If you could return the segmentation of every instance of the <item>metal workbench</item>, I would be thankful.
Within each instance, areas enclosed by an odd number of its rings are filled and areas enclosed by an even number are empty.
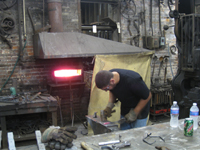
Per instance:
[[[52,124],[56,126],[57,124],[57,103],[56,99],[52,98],[49,100],[45,100],[39,99],[34,101],[20,102],[12,103],[0,102],[0,118],[1,122],[2,138],[2,147],[5,148],[7,147],[7,134],[6,117],[8,116],[21,115],[28,114],[41,113],[46,112],[50,112],[52,115]],[[29,135],[22,136],[18,137],[19,136],[15,137],[15,141],[21,141],[31,139],[35,139],[35,134],[31,134]]]
[[[87,143],[92,148],[95,150],[99,150],[102,148],[101,147],[97,145],[101,142],[105,142],[109,141],[118,140],[120,134],[122,142],[123,141],[128,141],[131,143],[131,147],[127,147],[122,149],[137,150],[156,150],[155,146],[165,146],[170,149],[173,150],[200,150],[200,128],[197,129],[194,133],[192,137],[188,137],[184,136],[183,128],[183,124],[184,120],[182,119],[183,120],[179,120],[179,127],[175,128],[171,128],[169,124],[169,122],[138,128],[122,131],[117,131],[109,133],[102,134],[89,136],[82,137],[77,139],[73,141],[74,146],[70,149],[65,149],[68,150],[82,150],[80,143],[83,142]],[[165,140],[163,141],[162,139],[155,137],[157,138],[146,139],[147,142],[152,143],[154,143],[152,145],[146,144],[148,143],[143,142],[143,140],[150,132],[152,137],[153,136],[159,136]],[[28,148],[30,150],[35,147],[37,150],[37,146],[33,145]],[[20,147],[22,148],[17,148],[17,150],[24,150],[28,147]]]
[[[124,148],[124,149],[137,150],[156,150],[155,146],[165,146],[170,149],[173,150],[200,150],[200,128],[199,128],[195,131],[194,132],[193,137],[188,137],[184,136],[183,125],[184,127],[184,120],[180,120],[179,123],[179,127],[175,128],[171,128],[169,124],[169,122],[138,128],[123,131],[119,131],[97,135],[80,138],[79,139],[74,141],[74,145],[73,150],[80,149],[80,145],[81,141],[84,141],[94,149],[101,149],[98,145],[99,142],[104,142],[109,141],[118,140],[120,134],[122,142],[123,141],[128,141],[131,143],[131,147]],[[148,143],[143,142],[143,140],[150,132],[151,136],[155,136],[157,137],[155,138],[146,139],[147,142],[152,143],[154,143],[152,145],[146,144]],[[160,136],[163,139],[161,139],[156,136]]]

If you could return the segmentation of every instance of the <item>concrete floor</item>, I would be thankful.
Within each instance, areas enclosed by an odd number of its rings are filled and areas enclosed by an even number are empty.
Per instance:
[[[36,140],[28,140],[30,141],[15,142],[15,147],[16,145],[17,150],[36,150],[37,148],[38,147],[33,147],[29,145],[37,145],[37,144]],[[87,136],[87,130],[81,122],[76,122],[75,121],[74,126],[76,126],[78,129],[75,134],[76,134],[78,138],[80,138],[86,136]],[[150,117],[148,124],[149,125],[159,124],[160,123],[169,122],[170,118],[162,115],[163,116],[157,116],[155,121],[154,119]],[[71,123],[70,123],[68,124],[67,125],[67,126],[71,126]],[[3,149],[1,150],[5,150],[7,149]]]
[[[150,126],[150,122],[152,124],[157,124],[167,122],[171,121],[170,120],[170,116],[168,115],[158,115],[160,116],[156,116],[155,120],[154,118],[150,116],[149,123]]]

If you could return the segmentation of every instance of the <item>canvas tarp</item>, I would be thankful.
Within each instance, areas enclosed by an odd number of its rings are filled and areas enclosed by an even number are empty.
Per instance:
[[[139,73],[149,88],[150,88],[151,68],[151,62],[152,56],[154,53],[154,51],[147,51],[149,52],[144,52],[140,53],[125,55],[97,55],[95,58],[95,65],[94,67],[92,80],[91,87],[90,101],[88,109],[88,115],[93,115],[96,111],[98,116],[100,116],[100,111],[104,109],[105,109],[106,106],[108,102],[109,96],[109,92],[104,91],[97,88],[94,81],[96,73],[101,70],[109,70],[115,68],[127,69],[135,71]],[[111,115],[113,116],[107,119],[110,121],[116,121],[120,119],[120,102],[119,102],[115,105],[114,109],[117,111]],[[90,127],[88,129],[88,134],[93,134],[93,133]]]

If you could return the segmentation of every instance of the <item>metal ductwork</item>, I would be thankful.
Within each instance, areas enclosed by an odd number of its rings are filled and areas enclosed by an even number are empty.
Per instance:
[[[48,6],[49,24],[50,22],[51,27],[50,32],[63,32],[63,27],[62,12],[62,0],[47,0]]]
[[[82,33],[74,32],[63,32],[62,11],[62,0],[47,0],[48,6],[49,20],[51,27],[51,28],[50,32],[43,32],[33,35],[34,52],[35,58],[42,59],[66,58],[75,57],[89,57],[97,55],[120,54],[128,54],[144,52],[149,51],[142,48],[136,47],[118,42],[113,41],[88,35]]]

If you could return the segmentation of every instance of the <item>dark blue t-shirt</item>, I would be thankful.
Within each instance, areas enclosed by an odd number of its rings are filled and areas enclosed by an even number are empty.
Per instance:
[[[112,72],[118,72],[120,76],[120,80],[118,84],[111,90],[109,91],[113,93],[113,94],[121,103],[121,115],[125,115],[129,112],[131,108],[135,108],[140,100],[141,99],[147,99],[149,95],[149,90],[142,78],[138,73],[130,70],[120,69],[113,69],[109,71]],[[138,116],[138,119],[143,119],[147,117],[149,112],[150,106],[150,100]]]

